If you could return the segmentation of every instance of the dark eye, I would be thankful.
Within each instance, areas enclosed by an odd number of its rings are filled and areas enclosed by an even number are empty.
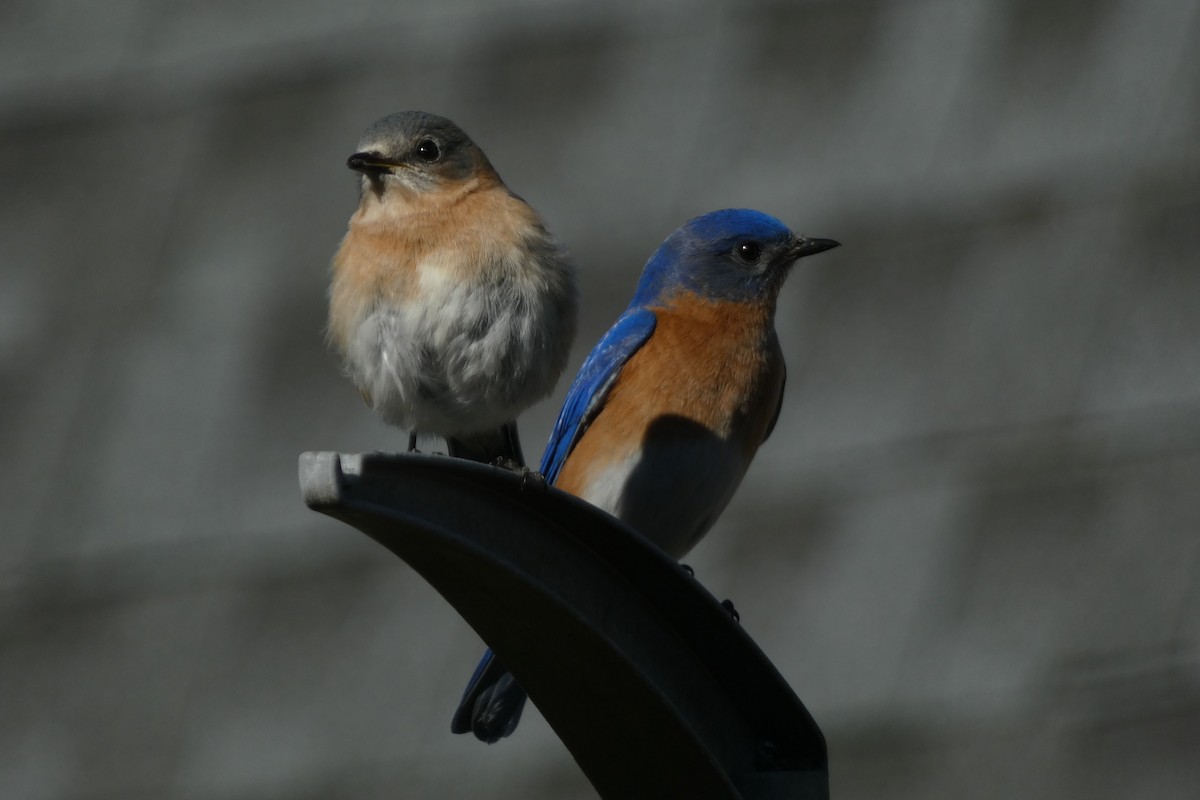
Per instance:
[[[431,163],[436,162],[441,157],[441,152],[436,142],[431,139],[423,139],[417,145],[415,149],[417,157],[424,161]]]
[[[761,253],[761,249],[760,245],[752,241],[745,241],[736,245],[733,252],[736,257],[745,264],[754,264],[759,260]]]

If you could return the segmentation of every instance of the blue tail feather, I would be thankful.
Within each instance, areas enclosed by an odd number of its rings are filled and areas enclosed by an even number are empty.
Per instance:
[[[474,671],[452,720],[451,731],[457,734],[471,732],[480,740],[491,744],[512,733],[520,720],[527,696],[511,675],[496,658],[494,653],[489,648]]]

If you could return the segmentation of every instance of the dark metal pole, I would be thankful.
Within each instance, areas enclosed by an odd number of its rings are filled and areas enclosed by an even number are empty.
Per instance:
[[[825,741],[812,717],[766,657],[714,597],[674,561],[616,519],[571,496],[514,473],[457,459],[419,455],[343,455],[323,451],[300,456],[300,481],[307,505],[358,528],[407,562],[456,608],[507,665],[603,798],[697,798],[759,800],[829,798]],[[456,698],[447,698],[447,721]]]

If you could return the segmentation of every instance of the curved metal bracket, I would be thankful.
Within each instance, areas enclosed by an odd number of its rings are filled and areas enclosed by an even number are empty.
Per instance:
[[[828,799],[827,747],[818,726],[778,672],[714,597],[673,560],[615,518],[574,497],[527,476],[463,460],[437,456],[309,452],[300,457],[300,481],[307,506],[360,529],[407,562],[450,602],[507,665],[603,798]]]

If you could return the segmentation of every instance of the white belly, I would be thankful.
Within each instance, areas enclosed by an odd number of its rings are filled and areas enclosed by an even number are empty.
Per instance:
[[[663,442],[650,439],[634,455],[613,462],[597,473],[583,494],[584,499],[616,516],[647,537],[672,557],[681,558],[706,534],[730,500],[741,481],[749,464],[740,449],[727,441],[708,434]]]
[[[567,281],[537,283],[506,274],[487,283],[469,285],[449,280],[441,270],[427,270],[421,273],[420,301],[397,307],[376,306],[360,322],[345,355],[351,376],[386,422],[417,431],[446,435],[463,435],[497,428],[549,393],[564,368],[573,334],[574,290]]]

